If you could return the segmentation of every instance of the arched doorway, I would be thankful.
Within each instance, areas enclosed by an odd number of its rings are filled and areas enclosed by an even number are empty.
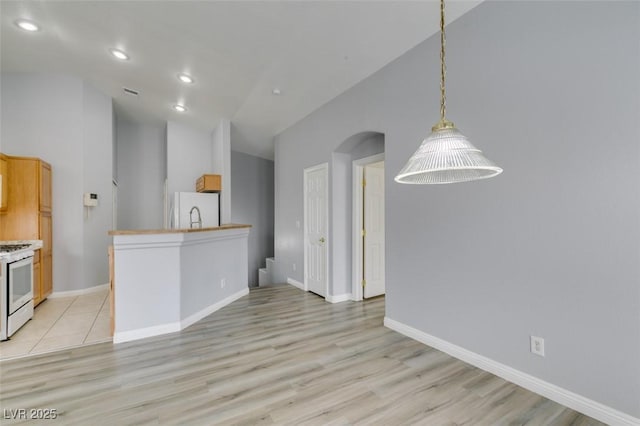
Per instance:
[[[331,297],[327,297],[328,301],[357,300],[384,294],[384,209],[384,133],[368,131],[356,134],[346,139],[332,154],[332,162],[331,197],[332,257],[331,261],[332,287]],[[366,185],[367,175],[374,179]]]

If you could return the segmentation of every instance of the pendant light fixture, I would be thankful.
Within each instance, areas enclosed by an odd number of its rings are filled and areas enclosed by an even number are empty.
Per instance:
[[[465,136],[460,133],[453,123],[445,118],[446,108],[445,79],[446,74],[445,51],[444,0],[440,0],[440,30],[441,48],[440,53],[441,73],[440,90],[441,94],[440,113],[440,121],[432,127],[432,132],[422,143],[395,178],[395,182],[410,184],[440,184],[462,182],[493,177],[501,173],[502,169],[483,156],[482,152],[471,144]]]

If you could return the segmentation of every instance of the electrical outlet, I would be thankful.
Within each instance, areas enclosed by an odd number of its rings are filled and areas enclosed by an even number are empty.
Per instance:
[[[297,266],[296,263],[293,263],[292,266],[293,271],[296,271],[297,270]]]
[[[530,336],[530,349],[532,353],[543,357],[545,356],[544,338],[535,336]]]
[[[296,220],[296,228],[299,229],[300,229],[301,225],[300,221],[298,220]]]
[[[226,280],[224,277],[220,282],[221,288],[224,288],[226,284]]]

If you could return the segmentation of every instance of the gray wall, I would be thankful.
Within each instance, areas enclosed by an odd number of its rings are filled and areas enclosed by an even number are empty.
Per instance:
[[[180,123],[169,121],[167,125],[167,168],[168,190],[169,195],[182,191],[195,192],[195,184],[197,179],[204,174],[212,173],[214,163],[213,156],[213,146],[211,133],[198,130]]]
[[[248,240],[248,274],[250,286],[258,286],[258,269],[265,266],[265,258],[273,256],[274,251],[274,162],[235,151],[231,151],[232,191],[232,208],[231,215],[233,223],[252,224]]]
[[[112,99],[84,82],[83,87],[83,115],[82,119],[83,135],[83,192],[98,193],[98,207],[85,208],[84,231],[83,235],[84,257],[84,284],[88,286],[108,283],[109,276],[107,250],[112,241],[107,231],[112,228],[113,210],[112,206],[113,140],[113,112]]]
[[[164,207],[164,183],[166,175],[166,145],[165,126],[133,123],[117,117],[117,165],[118,187],[117,225],[119,229],[163,229]]]
[[[295,222],[303,217],[302,169],[332,159],[332,153],[346,138],[363,131],[377,131],[385,134],[387,316],[420,330],[634,416],[640,417],[640,269],[638,265],[640,250],[640,157],[638,153],[640,104],[640,61],[637,42],[640,38],[640,2],[485,2],[448,26],[448,103],[451,120],[490,158],[506,170],[494,179],[455,185],[417,186],[396,184],[392,179],[438,119],[438,36],[434,36],[276,137],[275,201],[275,254],[279,281],[289,277],[302,281],[302,267],[292,270],[291,263],[303,264],[303,234]],[[531,334],[546,338],[546,358],[536,357],[528,351]]]
[[[211,171],[216,174],[220,174],[222,178],[222,191],[220,195],[221,208],[220,217],[220,224],[231,223],[232,196],[231,155],[231,122],[227,119],[221,119],[217,126],[211,133],[212,149],[212,167]]]
[[[1,73],[1,135],[3,152],[10,155],[38,157],[52,164],[53,228],[53,280],[54,292],[77,290],[108,283],[108,264],[106,254],[106,236],[111,226],[112,203],[111,198],[112,154],[112,116],[111,99],[97,91],[77,78],[65,75],[30,73]],[[88,190],[99,194],[99,205],[91,210],[89,219],[84,216],[83,193]]]

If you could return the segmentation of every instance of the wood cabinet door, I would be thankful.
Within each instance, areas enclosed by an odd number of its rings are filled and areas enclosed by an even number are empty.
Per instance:
[[[1,179],[0,185],[1,185],[0,189],[1,193],[0,200],[0,211],[6,211],[8,202],[8,161],[4,156],[0,154],[0,181]]]
[[[52,184],[52,175],[51,166],[47,163],[41,161],[40,163],[39,178],[39,208],[41,212],[51,212],[52,208],[52,194],[51,190]]]
[[[43,300],[51,294],[53,286],[52,283],[52,258],[51,254],[42,256],[41,267],[41,282],[40,287],[41,297]]]
[[[9,182],[8,189],[7,212],[0,221],[0,240],[22,240],[39,239],[38,218],[38,168],[36,159],[15,157],[7,157]]]
[[[39,262],[33,264],[33,297],[34,305],[39,304],[42,300],[42,295],[41,286],[42,282],[41,275],[41,263]]]
[[[43,242],[43,246],[41,250],[41,256],[51,255],[52,249],[52,217],[48,214],[40,214],[40,222],[39,237]]]
[[[52,217],[48,214],[40,214],[40,238],[43,242],[43,246],[40,252],[41,274],[42,277],[41,282],[41,295],[42,299],[46,298],[52,291]]]

